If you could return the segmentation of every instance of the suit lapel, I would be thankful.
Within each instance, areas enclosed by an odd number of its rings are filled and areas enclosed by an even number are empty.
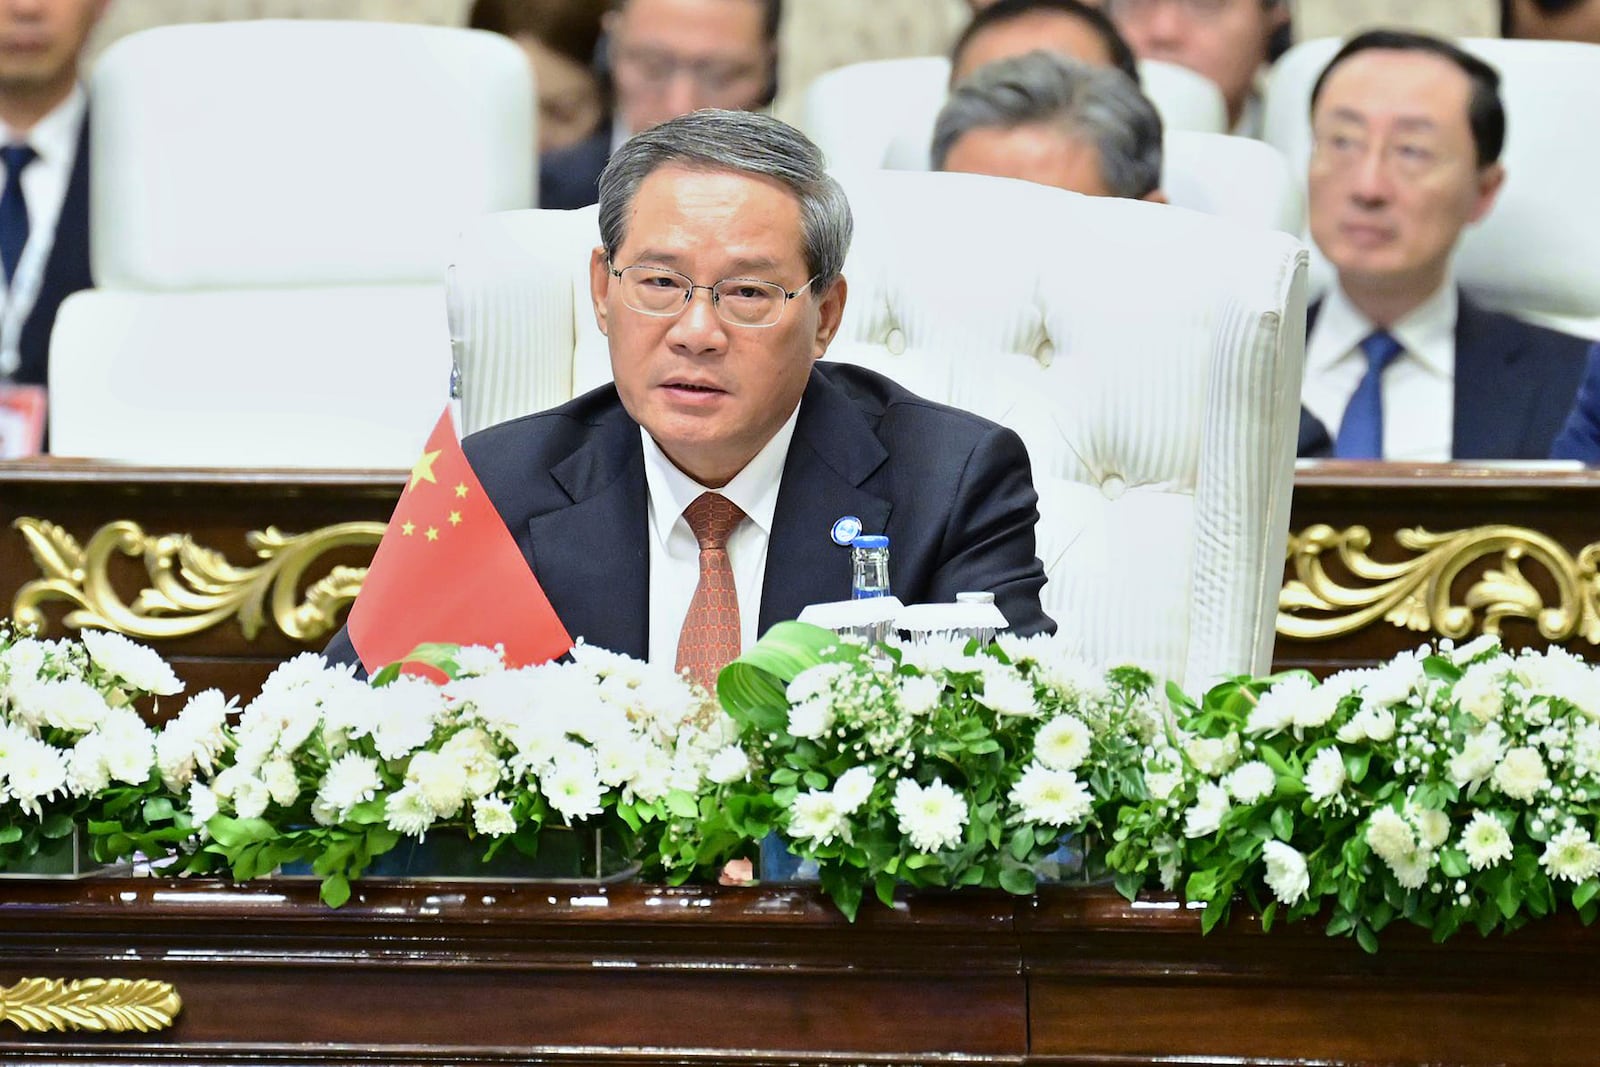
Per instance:
[[[1455,332],[1454,405],[1451,456],[1456,459],[1500,458],[1521,455],[1519,432],[1528,422],[1527,410],[1533,395],[1527,382],[1520,380],[1518,363],[1522,355],[1523,340],[1504,318],[1487,313],[1461,295]]]
[[[23,327],[19,345],[22,362],[17,373],[18,380],[44,383],[46,379],[49,338],[60,303],[67,295],[92,286],[89,252],[89,166],[88,115],[86,111],[81,125],[73,164],[37,295]]]
[[[818,370],[813,368],[786,461],[769,543],[758,630],[761,634],[777,622],[794,618],[809,604],[848,598],[850,591],[850,559],[848,549],[833,542],[831,531],[837,519],[850,514],[861,520],[864,533],[886,531],[892,506],[889,501],[861,487],[888,457],[867,416]]]
[[[581,634],[587,643],[642,658],[648,655],[648,585],[647,492],[639,430],[618,404],[615,412],[580,449],[551,469],[550,475],[572,499],[572,505],[532,517],[528,522],[531,564],[558,614],[575,638]],[[597,544],[612,544],[613,551],[597,551]]]

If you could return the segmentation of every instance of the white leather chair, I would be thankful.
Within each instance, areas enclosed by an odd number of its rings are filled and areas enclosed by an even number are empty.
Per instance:
[[[1600,338],[1600,205],[1595,196],[1600,153],[1589,103],[1600,98],[1600,46],[1566,42],[1470,39],[1459,43],[1494,66],[1502,75],[1502,96],[1507,112],[1506,183],[1490,215],[1465,233],[1455,262],[1459,283],[1485,305],[1584,336]],[[1330,38],[1299,44],[1278,61],[1268,84],[1264,138],[1283,152],[1303,185],[1311,148],[1309,112],[1311,86],[1342,43]],[[1313,291],[1331,282],[1332,269],[1314,253],[1312,272]]]
[[[844,323],[828,356],[885,372],[925,396],[970,409],[1014,427],[1028,444],[1041,497],[1040,553],[1047,567],[1046,609],[1099,661],[1140,662],[1194,687],[1227,673],[1265,671],[1269,664],[1287,524],[1303,350],[1305,251],[1287,235],[1140,202],[1086,197],[1007,179],[951,174],[858,172],[844,177],[858,224],[845,272],[851,285]],[[451,274],[452,330],[463,374],[463,423],[471,430],[555,404],[610,378],[606,343],[594,325],[588,290],[587,255],[597,241],[595,209],[576,212],[524,211],[485,218],[466,231]]]
[[[170,26],[117,41],[96,64],[92,88],[91,247],[98,289],[73,295],[61,310],[51,344],[50,421],[52,450],[65,454],[174,465],[409,467],[447,398],[450,358],[442,285],[452,243],[466,219],[534,203],[533,93],[527,60],[509,39],[472,30],[356,22],[281,21]]]
[[[886,165],[891,146],[897,138],[926,152],[937,116],[947,96],[950,67],[945,57],[919,57],[852,64],[819,76],[806,91],[802,128],[821,149],[834,169],[876,169]],[[1139,62],[1142,86],[1169,129],[1226,132],[1226,108],[1220,91],[1205,77],[1173,64],[1148,60]],[[925,169],[926,161],[909,169]]]

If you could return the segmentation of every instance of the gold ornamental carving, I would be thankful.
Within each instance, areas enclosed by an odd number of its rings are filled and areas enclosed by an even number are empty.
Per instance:
[[[1372,539],[1369,529],[1358,524],[1341,530],[1319,523],[1289,537],[1288,558],[1294,575],[1280,590],[1277,632],[1285,637],[1312,640],[1348,635],[1381,620],[1400,628],[1458,639],[1477,631],[1498,636],[1505,618],[1532,620],[1545,641],[1562,642],[1578,637],[1600,645],[1600,543],[1590,544],[1574,555],[1553,539],[1534,530],[1507,525],[1489,525],[1436,534],[1419,527],[1397,530],[1394,542],[1413,556],[1398,562],[1379,562],[1367,555]],[[1530,565],[1548,573],[1557,595],[1550,604],[1523,572]],[[1491,564],[1456,597],[1457,581],[1468,568],[1487,559]],[[1349,579],[1331,577],[1325,565],[1330,557],[1336,558]]]
[[[344,546],[374,545],[382,538],[384,523],[345,522],[301,534],[285,534],[274,527],[247,533],[246,541],[262,563],[238,568],[217,551],[196,543],[188,533],[147,534],[136,522],[122,520],[101,526],[83,546],[68,532],[45,520],[23,516],[15,521],[43,577],[26,583],[13,598],[12,615],[19,625],[47,628],[42,604],[61,601],[74,605],[63,620],[69,628],[108,628],[136,638],[167,639],[198,633],[235,617],[247,641],[256,638],[268,614],[284,635],[307,642],[331,632],[339,609],[355,598],[367,569],[338,565],[300,593],[300,584],[308,569],[325,553]],[[117,593],[111,579],[111,563],[117,555],[141,559],[150,583],[129,603]]]
[[[0,990],[0,1021],[11,1023],[25,1031],[49,1031],[84,1030],[100,1032],[153,1031],[169,1028],[182,1007],[181,999],[172,984],[152,980],[108,979],[96,978],[77,980],[27,978]]]

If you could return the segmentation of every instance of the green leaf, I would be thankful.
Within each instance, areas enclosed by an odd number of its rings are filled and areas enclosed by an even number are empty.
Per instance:
[[[24,832],[21,827],[15,825],[11,825],[0,828],[0,844],[10,844],[21,840]]]
[[[788,705],[785,686],[801,672],[824,661],[822,649],[839,646],[838,637],[830,630],[793,621],[775,624],[753,647],[727,666],[718,676],[717,694],[725,710],[741,724],[764,733],[778,732],[785,725]]]
[[[1450,878],[1464,878],[1469,872],[1470,868],[1465,852],[1457,848],[1447,848],[1440,854],[1439,863],[1441,873]]]
[[[1277,807],[1272,812],[1270,822],[1274,834],[1279,840],[1287,842],[1292,839],[1294,822],[1291,810],[1286,807]]]
[[[40,832],[42,837],[53,840],[69,836],[73,832],[74,819],[71,814],[64,812],[55,812],[42,819]]]
[[[875,880],[875,892],[880,902],[886,907],[892,908],[894,903],[895,879],[887,874],[880,874]]]
[[[1015,831],[1011,839],[1009,849],[1012,856],[1019,861],[1025,861],[1035,846],[1035,833],[1032,825],[1024,824]]]
[[[803,782],[810,789],[819,791],[827,789],[829,782],[828,777],[820,771],[808,770],[803,774]]]
[[[1576,887],[1572,894],[1572,903],[1575,908],[1582,909],[1592,901],[1600,891],[1600,881],[1590,878]]]
[[[668,792],[665,801],[669,812],[673,815],[681,818],[692,819],[698,816],[698,808],[696,797],[692,794],[679,788]]]
[[[1037,888],[1037,877],[1030,868],[1017,866],[1004,868],[1000,873],[999,877],[1000,887],[1010,893],[1021,896],[1034,894]]]
[[[1347,776],[1351,783],[1360,784],[1369,772],[1372,755],[1371,749],[1356,750],[1350,749],[1343,752]]]
[[[152,823],[164,822],[173,818],[174,812],[174,806],[171,798],[161,797],[152,797],[146,801],[143,807],[143,816],[146,821]]]
[[[214,841],[225,848],[234,849],[250,844],[269,840],[278,836],[278,830],[269,822],[261,818],[243,820],[219,815],[206,822],[206,827]]]
[[[349,881],[343,874],[333,874],[324,879],[320,888],[320,897],[325,904],[332,908],[339,908],[347,902],[351,894],[351,889]]]
[[[1369,954],[1376,954],[1378,950],[1378,941],[1376,933],[1371,927],[1364,923],[1357,926],[1355,932],[1357,941],[1361,948]]]

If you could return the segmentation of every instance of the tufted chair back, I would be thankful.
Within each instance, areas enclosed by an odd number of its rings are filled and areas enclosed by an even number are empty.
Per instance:
[[[874,169],[884,166],[895,140],[925,148],[931,140],[934,124],[947,96],[950,66],[945,57],[920,57],[859,63],[833,70],[817,78],[807,90],[801,127],[823,149],[831,167]],[[1207,78],[1174,64],[1148,60],[1139,63],[1143,88],[1169,130],[1194,130],[1220,133],[1226,130],[1226,109],[1220,92]]]
[[[1158,205],[1084,197],[1025,183],[970,175],[880,172],[845,177],[858,228],[845,271],[850,287],[844,322],[828,356],[884,372],[924,396],[978,412],[1016,429],[1029,447],[1041,500],[1039,551],[1047,569],[1046,608],[1098,661],[1139,661],[1196,686],[1225,673],[1267,669],[1285,540],[1303,351],[1304,250],[1288,236]],[[463,375],[463,422],[469,430],[547,407],[610,378],[605,340],[594,326],[586,264],[597,237],[594,208],[578,212],[520,211],[484,219],[466,232],[451,275],[452,330]]]
[[[1600,167],[1589,107],[1563,106],[1561,102],[1600,100],[1600,45],[1547,41],[1468,39],[1458,43],[1494,66],[1502,76],[1501,94],[1507,114],[1506,183],[1488,217],[1464,233],[1455,262],[1458,282],[1484,305],[1587,337],[1600,338],[1600,206],[1595,197],[1596,174]],[[1322,38],[1300,44],[1284,55],[1272,72],[1266,97],[1264,138],[1283,152],[1303,186],[1311,148],[1309,109],[1312,85],[1342,42]],[[1332,280],[1332,268],[1313,250],[1313,290],[1321,289]]]
[[[450,248],[465,219],[533,203],[533,96],[528,64],[520,49],[502,36],[458,29],[356,22],[270,21],[163,27],[122,38],[99,59],[91,89],[91,251],[98,287],[64,303],[51,341],[50,444],[57,453],[176,465],[401,467],[410,465],[448,395],[450,360],[442,287]]]

